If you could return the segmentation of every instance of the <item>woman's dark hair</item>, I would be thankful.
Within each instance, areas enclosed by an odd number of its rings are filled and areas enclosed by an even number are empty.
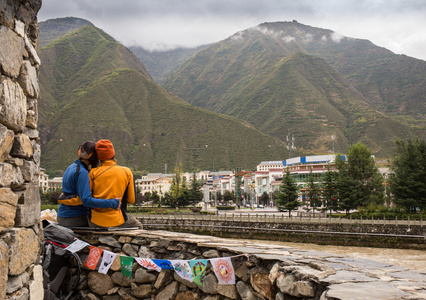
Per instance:
[[[96,143],[92,141],[88,141],[84,143],[79,147],[83,148],[86,153],[90,155],[91,153],[91,155],[88,159],[90,164],[92,168],[95,168],[99,166],[99,162],[95,149]]]

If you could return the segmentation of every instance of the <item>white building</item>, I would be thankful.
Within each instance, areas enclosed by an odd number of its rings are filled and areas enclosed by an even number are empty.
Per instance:
[[[49,187],[48,185],[49,175],[45,174],[46,169],[42,168],[40,168],[39,181],[39,186],[43,193],[46,193],[48,191]]]

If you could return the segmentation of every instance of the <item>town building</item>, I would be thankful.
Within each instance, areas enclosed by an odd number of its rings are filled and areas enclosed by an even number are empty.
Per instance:
[[[48,191],[49,187],[48,185],[49,175],[45,173],[46,169],[42,168],[40,168],[39,181],[39,187],[43,193],[46,193]]]

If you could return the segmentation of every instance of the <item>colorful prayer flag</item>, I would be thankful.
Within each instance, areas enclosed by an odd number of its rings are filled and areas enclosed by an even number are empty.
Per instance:
[[[188,261],[191,268],[192,273],[194,277],[193,280],[197,285],[202,286],[205,273],[207,267],[207,263],[208,263],[207,259],[202,259],[204,260],[192,260]]]
[[[162,268],[155,264],[152,260],[153,259],[141,258],[137,257],[139,258],[135,258],[138,264],[145,268],[157,271],[157,272],[161,272]]]
[[[79,251],[85,247],[91,245],[81,240],[78,239],[75,241],[67,247],[65,249],[71,252],[71,253],[75,253],[75,252]]]
[[[112,252],[105,250],[104,251],[103,258],[98,271],[99,273],[106,274],[110,268],[116,256],[116,254]]]
[[[219,285],[220,284],[235,284],[235,275],[233,266],[230,258],[228,257],[224,257],[226,258],[222,258],[210,259],[215,274],[218,280]]]
[[[170,261],[168,260],[152,259],[152,260],[155,264],[163,269],[174,269]]]
[[[99,248],[94,246],[90,246],[90,251],[85,263],[84,266],[88,267],[90,269],[95,270],[96,266],[99,261],[103,250]]]
[[[125,256],[120,256],[120,262],[122,275],[131,278],[132,274],[133,264],[133,257]]]
[[[191,269],[187,260],[171,260],[171,262],[173,266],[176,273],[183,279],[187,280],[191,282],[193,281],[193,277]]]

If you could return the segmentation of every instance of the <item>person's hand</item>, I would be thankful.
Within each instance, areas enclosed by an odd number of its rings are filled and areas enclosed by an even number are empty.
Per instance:
[[[119,203],[117,209],[118,211],[121,207],[121,203],[122,205],[121,201],[121,197],[119,197],[115,199],[119,201]]]

